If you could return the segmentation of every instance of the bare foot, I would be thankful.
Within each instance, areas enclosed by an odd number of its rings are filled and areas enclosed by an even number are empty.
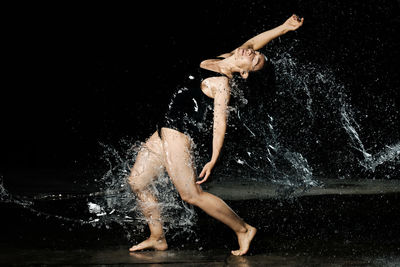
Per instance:
[[[167,242],[166,242],[165,238],[155,238],[149,237],[149,238],[142,242],[137,245],[132,246],[129,250],[131,252],[147,249],[163,250],[167,250],[168,248]]]
[[[239,250],[231,251],[232,254],[236,256],[240,256],[246,254],[249,249],[250,245],[251,242],[255,235],[257,231],[257,229],[251,226],[246,224],[247,231],[243,233],[238,233],[237,236],[238,236]]]

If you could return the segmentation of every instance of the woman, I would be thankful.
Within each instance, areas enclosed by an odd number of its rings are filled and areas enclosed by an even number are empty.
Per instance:
[[[162,221],[155,197],[147,187],[160,173],[166,170],[169,176],[183,200],[202,209],[208,214],[227,225],[236,233],[240,249],[232,251],[232,255],[244,255],[248,250],[251,242],[256,233],[257,229],[246,223],[220,198],[202,190],[200,185],[206,181],[217,161],[223,144],[227,121],[228,105],[230,98],[230,81],[235,73],[239,73],[244,80],[249,76],[250,72],[257,71],[263,68],[266,60],[265,56],[256,50],[263,48],[266,44],[275,38],[300,27],[304,20],[294,14],[280,26],[260,34],[247,41],[243,45],[229,53],[223,54],[216,59],[209,59],[201,62],[198,74],[188,76],[188,83],[193,86],[184,86],[175,94],[170,105],[164,121],[159,125],[158,129],[145,143],[138,154],[130,175],[128,181],[133,191],[137,194],[143,214],[147,219],[151,234],[148,239],[130,248],[131,252],[145,249],[166,250],[168,246],[163,232]],[[212,154],[211,159],[204,167],[199,176],[202,180],[196,182],[196,171],[192,159],[194,144],[198,149],[201,145],[199,136],[206,135],[212,132]],[[207,114],[213,113],[212,121],[207,121]]]

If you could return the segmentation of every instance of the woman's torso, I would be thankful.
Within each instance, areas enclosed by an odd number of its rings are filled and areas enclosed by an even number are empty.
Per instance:
[[[158,129],[164,127],[173,129],[188,135],[197,144],[203,142],[212,137],[212,127],[214,100],[209,96],[211,92],[202,92],[201,85],[204,80],[210,77],[223,76],[222,74],[212,71],[204,69],[200,67],[192,71],[188,72],[182,83],[177,88],[170,100],[167,110],[164,117],[158,125]]]

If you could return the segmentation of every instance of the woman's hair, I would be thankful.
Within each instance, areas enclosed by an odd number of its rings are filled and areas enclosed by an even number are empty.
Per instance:
[[[258,70],[259,71],[250,72],[247,79],[237,79],[237,84],[244,92],[245,97],[248,99],[250,105],[256,104],[260,102],[264,102],[271,98],[275,92],[275,74],[274,69],[272,63],[267,59],[262,69]]]

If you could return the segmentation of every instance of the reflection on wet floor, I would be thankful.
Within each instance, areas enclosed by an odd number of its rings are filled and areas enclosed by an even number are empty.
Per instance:
[[[302,254],[279,254],[268,252],[240,257],[230,255],[225,250],[208,250],[200,252],[195,250],[189,250],[149,251],[129,253],[125,248],[112,248],[93,250],[94,249],[78,250],[71,250],[65,251],[61,250],[17,249],[11,251],[7,248],[0,256],[0,264],[5,265],[13,266],[22,265],[52,265],[56,266],[61,265],[78,265],[103,266],[114,265],[123,266],[141,264],[151,266],[239,266],[245,267],[250,266],[399,266],[400,262],[400,256],[385,254],[378,256],[337,256],[333,255],[327,256],[321,256]]]
[[[305,190],[298,188],[291,193],[290,197],[314,196],[321,195],[365,195],[400,193],[400,180],[392,180],[350,179],[346,180],[330,179],[320,179],[319,181],[320,185]],[[280,197],[279,192],[279,185],[270,182],[250,181],[237,181],[225,182],[212,182],[208,184],[206,189],[212,193],[217,195],[224,199],[234,200],[255,199],[267,199]]]

